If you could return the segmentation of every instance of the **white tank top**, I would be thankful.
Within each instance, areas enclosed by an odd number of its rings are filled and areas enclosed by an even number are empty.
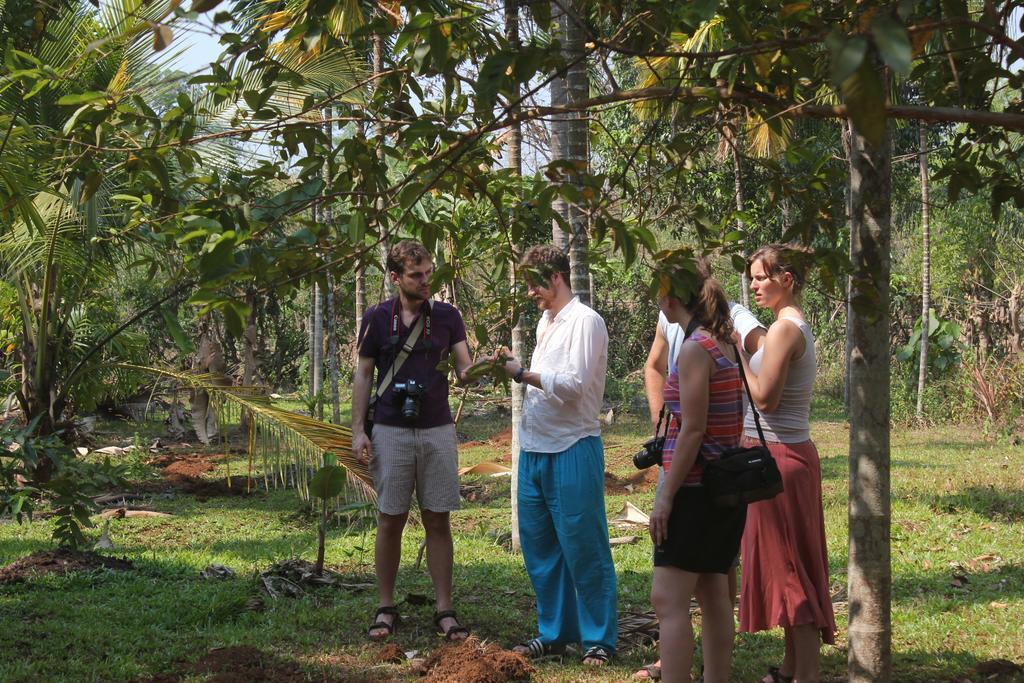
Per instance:
[[[759,411],[766,440],[784,443],[797,443],[809,440],[810,436],[809,427],[810,404],[816,371],[816,362],[814,350],[814,339],[808,324],[797,318],[785,316],[779,320],[788,320],[799,327],[804,336],[805,348],[803,355],[791,362],[780,401],[775,411],[768,413]],[[744,435],[753,438],[758,438],[752,411],[748,408],[745,416]],[[756,374],[760,372],[763,359],[763,346],[749,360],[750,369]]]

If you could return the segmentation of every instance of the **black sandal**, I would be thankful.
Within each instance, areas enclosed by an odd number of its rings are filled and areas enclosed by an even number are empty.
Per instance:
[[[527,651],[518,653],[529,659],[534,660],[547,657],[560,656],[565,655],[566,647],[564,644],[549,643],[542,642],[539,637],[516,644],[511,650],[515,651],[514,648],[522,648]]]
[[[603,666],[611,659],[611,652],[602,646],[592,646],[585,651],[581,659],[581,661],[585,664],[588,659],[598,660],[599,663],[595,664],[590,664],[590,666]]]
[[[433,619],[435,626],[437,627],[438,633],[442,635],[445,641],[450,642],[455,642],[464,640],[470,635],[470,629],[462,625],[459,621],[455,610],[447,610],[439,612],[435,612]],[[452,619],[457,623],[446,631],[441,627],[441,621],[447,618]],[[460,634],[464,634],[461,638],[453,637]]]
[[[394,606],[383,606],[378,608],[374,616],[374,622],[368,627],[367,634],[370,639],[376,641],[380,641],[386,639],[395,633],[400,623],[401,619],[398,609]],[[381,619],[381,615],[388,615],[394,617],[390,623]],[[386,633],[374,636],[372,632],[378,629],[386,629]]]
[[[781,674],[779,667],[771,666],[768,671],[768,675],[773,683],[792,683],[794,679],[794,676],[789,676]]]

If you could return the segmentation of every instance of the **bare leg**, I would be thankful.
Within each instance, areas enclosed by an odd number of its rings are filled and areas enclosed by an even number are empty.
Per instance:
[[[379,606],[393,606],[395,585],[401,556],[401,540],[408,514],[392,515],[378,513],[378,527],[375,542],[375,566],[379,599]],[[378,628],[370,631],[370,636],[375,639],[387,634],[386,629]],[[380,615],[379,620],[392,624],[395,618],[389,615]]]
[[[732,609],[732,597],[729,592],[727,576],[723,574],[701,574],[697,584],[697,596],[701,609],[702,629],[701,633],[704,668],[704,679],[706,683],[728,683],[734,637],[734,623]]]
[[[794,663],[794,683],[817,683],[820,678],[820,638],[819,629],[812,624],[806,624],[786,629],[787,651],[792,647]]]
[[[694,638],[689,609],[690,599],[694,592],[699,575],[671,567],[655,567],[651,599],[658,617],[660,628],[660,647],[662,679],[668,683],[690,683],[693,660]]]
[[[437,612],[441,612],[452,609],[453,541],[451,533],[449,512],[435,512],[422,509],[422,517],[426,536],[427,564],[435,591]],[[445,632],[458,624],[456,620],[448,617],[441,620],[440,627]]]

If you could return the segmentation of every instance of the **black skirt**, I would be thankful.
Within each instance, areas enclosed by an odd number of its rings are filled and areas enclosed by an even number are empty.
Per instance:
[[[676,493],[668,526],[668,536],[664,543],[654,548],[654,565],[675,567],[692,573],[727,573],[734,564],[738,555],[746,517],[746,504],[736,507],[718,507],[712,504],[702,486],[684,487]]]

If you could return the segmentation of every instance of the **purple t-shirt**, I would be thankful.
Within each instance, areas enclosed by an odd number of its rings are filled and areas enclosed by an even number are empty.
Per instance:
[[[425,325],[411,352],[397,373],[393,381],[376,404],[374,422],[380,424],[421,428],[430,428],[452,423],[453,419],[448,402],[449,388],[447,378],[435,368],[442,360],[446,359],[453,345],[466,340],[465,325],[457,308],[436,300],[430,310],[430,331],[429,338]],[[399,305],[394,297],[365,310],[360,329],[359,356],[374,358],[376,373],[371,399],[375,396],[378,385],[384,378],[418,318],[408,327],[402,323]],[[418,419],[412,422],[406,420],[401,414],[401,402],[394,397],[394,383],[403,383],[410,378],[426,388],[420,399],[420,411]],[[399,332],[397,345],[391,342],[393,315],[396,309],[399,313]]]

